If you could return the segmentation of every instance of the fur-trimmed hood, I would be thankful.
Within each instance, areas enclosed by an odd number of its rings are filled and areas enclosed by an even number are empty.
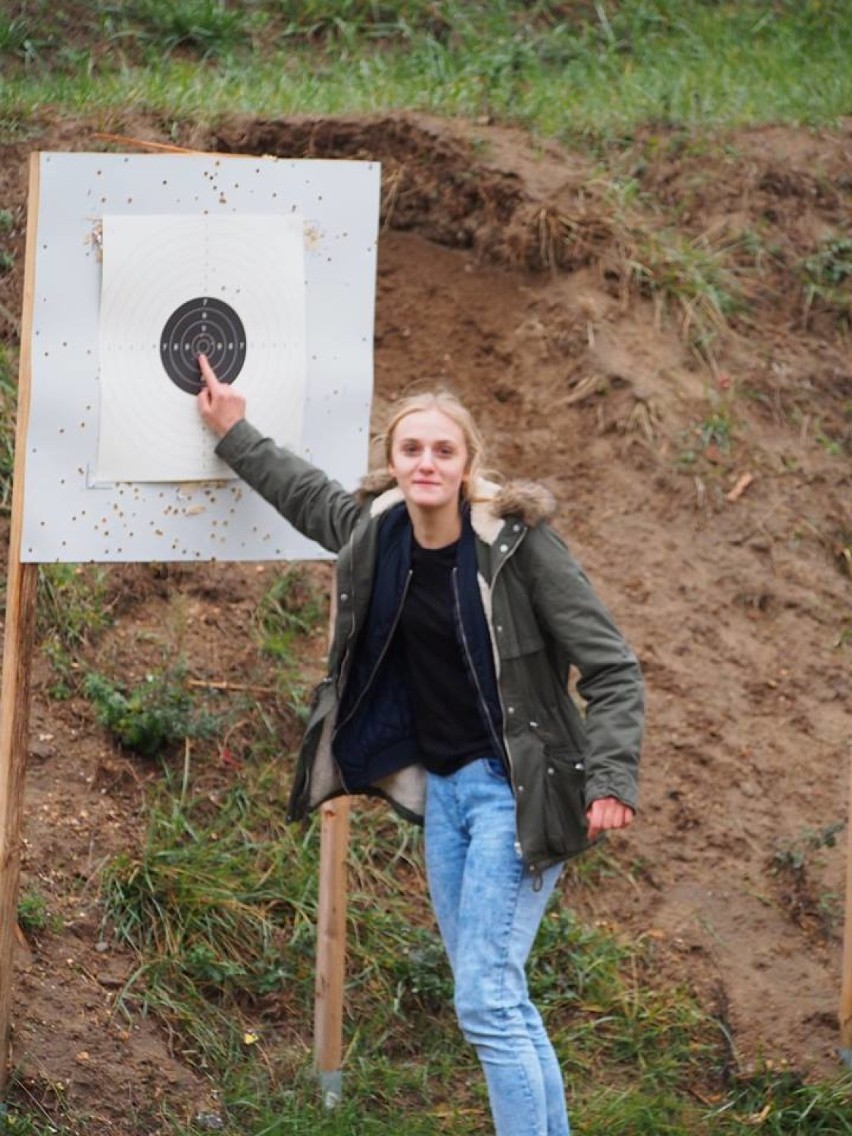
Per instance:
[[[555,501],[549,490],[540,483],[522,480],[514,480],[501,484],[485,479],[477,479],[470,497],[472,526],[479,537],[490,544],[495,541],[505,521],[511,517],[519,520],[528,527],[534,527],[551,519],[555,512]],[[378,516],[405,499],[395,480],[387,471],[379,469],[365,476],[361,483],[359,494],[364,503],[370,502],[370,515]]]

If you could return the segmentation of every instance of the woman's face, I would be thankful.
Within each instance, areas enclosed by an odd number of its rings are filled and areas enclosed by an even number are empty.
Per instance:
[[[468,461],[467,445],[461,427],[438,408],[430,408],[409,413],[397,423],[392,437],[389,471],[396,480],[409,506],[425,510],[440,510],[458,507],[459,493],[466,472]]]

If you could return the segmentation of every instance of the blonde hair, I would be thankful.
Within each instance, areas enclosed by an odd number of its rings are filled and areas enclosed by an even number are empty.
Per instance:
[[[484,467],[484,438],[471,413],[455,395],[447,391],[439,390],[410,395],[394,406],[379,439],[386,465],[390,463],[395,430],[401,421],[412,413],[428,410],[437,410],[444,414],[460,428],[464,439],[467,453],[467,461],[462,493],[466,500],[471,500],[470,486],[484,476],[495,477],[493,473],[487,472]]]

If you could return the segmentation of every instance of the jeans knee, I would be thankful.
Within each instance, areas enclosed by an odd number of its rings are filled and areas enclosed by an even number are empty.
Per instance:
[[[467,1041],[474,1045],[492,1041],[496,1037],[501,1038],[506,1036],[506,1017],[505,1008],[496,1001],[486,997],[480,989],[460,990],[456,989],[454,1001],[455,1009],[460,1029]]]

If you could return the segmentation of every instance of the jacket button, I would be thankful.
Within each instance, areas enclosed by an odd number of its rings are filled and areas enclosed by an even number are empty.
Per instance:
[[[555,774],[555,769],[553,766],[549,766],[548,768],[547,766],[547,774],[551,776]]]
[[[510,707],[507,707],[507,713],[510,715],[514,715],[516,709],[512,706],[508,706]]]
[[[497,625],[496,627],[496,631],[500,634],[502,634],[503,630],[503,629],[502,625]]]
[[[517,532],[521,531],[521,525],[517,523],[516,522],[513,526],[513,531]]]
[[[500,545],[500,552],[505,553],[507,552],[509,548],[508,544],[504,543]]]
[[[341,593],[339,597],[340,602],[344,603],[348,601],[349,598],[348,593]]]
[[[517,788],[517,792],[518,794],[522,794],[525,790],[523,785],[518,785]]]

